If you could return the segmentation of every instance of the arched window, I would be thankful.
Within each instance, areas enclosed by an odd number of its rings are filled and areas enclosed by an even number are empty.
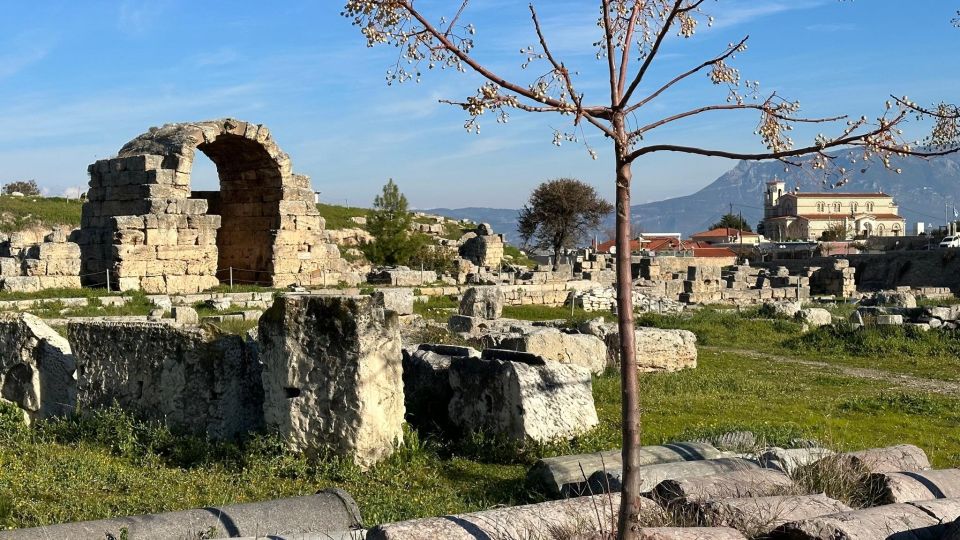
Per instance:
[[[856,213],[858,210],[858,203],[855,201],[851,203],[851,208],[852,212]]]
[[[823,212],[825,211],[825,203],[823,202],[818,202],[817,205],[817,211],[822,213]]]
[[[877,233],[879,236],[883,236],[885,232],[885,225],[881,223],[881,224],[878,225],[877,229]]]
[[[835,213],[839,213],[841,210],[841,203],[839,202],[834,202],[833,205],[833,210]]]
[[[900,236],[901,232],[901,228],[900,224],[896,223],[892,225],[892,232],[893,236]]]
[[[867,202],[866,204],[866,208],[868,212],[873,212],[874,208],[874,203],[872,202]]]

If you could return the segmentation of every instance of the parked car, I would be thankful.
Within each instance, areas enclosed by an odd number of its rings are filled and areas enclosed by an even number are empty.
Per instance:
[[[955,248],[960,247],[960,235],[951,235],[943,238],[939,245],[940,248]]]

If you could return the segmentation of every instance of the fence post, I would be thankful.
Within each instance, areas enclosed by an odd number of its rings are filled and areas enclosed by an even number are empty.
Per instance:
[[[231,290],[233,290],[233,270],[232,266],[230,267],[229,268],[229,285]]]
[[[110,272],[108,268],[106,271],[106,288],[108,292],[111,291],[110,274]]]

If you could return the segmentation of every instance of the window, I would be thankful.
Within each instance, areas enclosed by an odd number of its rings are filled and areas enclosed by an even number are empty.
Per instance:
[[[818,202],[817,205],[817,211],[822,213],[823,212],[825,211],[825,203],[823,202]]]
[[[872,202],[867,202],[866,204],[866,208],[868,212],[873,212],[874,208],[874,203]]]
[[[833,205],[833,211],[836,213],[840,213],[841,209],[841,203],[839,202],[834,202]]]
[[[858,211],[858,203],[855,201],[851,203],[851,211],[855,213]]]

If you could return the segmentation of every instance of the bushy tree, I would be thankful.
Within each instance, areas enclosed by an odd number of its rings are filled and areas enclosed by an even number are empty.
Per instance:
[[[382,193],[375,198],[372,210],[367,221],[367,230],[375,239],[361,246],[362,251],[369,261],[375,264],[386,265],[400,265],[407,264],[413,254],[417,252],[422,242],[410,232],[412,216],[408,209],[408,201],[391,178],[382,189]]]
[[[41,194],[40,190],[35,180],[23,180],[21,181],[16,181],[5,184],[2,189],[4,194],[9,195],[15,192],[19,192],[27,196],[37,196]]]
[[[710,226],[710,229],[725,228],[730,228],[748,232],[752,232],[750,225],[739,215],[728,213],[721,217],[719,221]]]
[[[613,211],[613,206],[601,198],[593,187],[577,179],[560,178],[542,183],[533,191],[528,202],[520,212],[519,217],[518,230],[525,245],[531,245],[537,248],[550,250],[556,263],[562,250],[576,246],[589,232],[597,229],[605,216]]]
[[[823,232],[819,240],[828,242],[835,241],[842,241],[847,240],[851,231],[849,229],[843,222],[833,222]]]

